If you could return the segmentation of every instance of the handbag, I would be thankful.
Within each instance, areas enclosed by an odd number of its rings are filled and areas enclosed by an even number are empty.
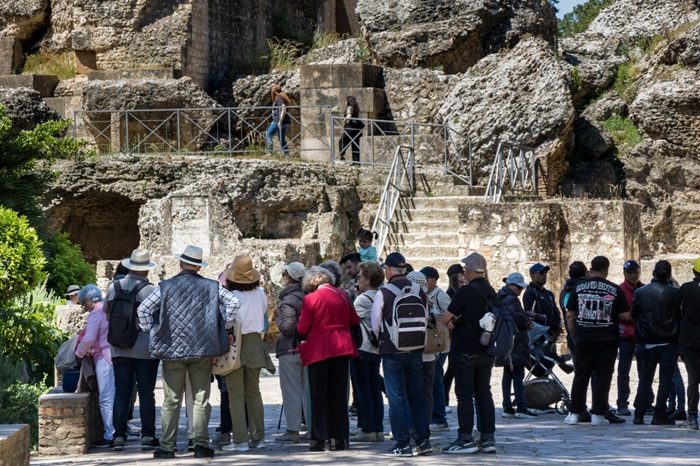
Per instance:
[[[212,369],[212,373],[216,375],[225,376],[241,367],[241,360],[240,356],[241,344],[241,324],[234,321],[233,328],[234,343],[229,348],[227,353],[219,357],[214,358],[214,363]]]
[[[63,372],[68,370],[78,368],[78,362],[75,353],[78,341],[78,335],[76,334],[60,346],[54,359],[55,367],[58,372]]]
[[[426,354],[431,354],[444,352],[450,348],[450,337],[449,328],[441,320],[441,316],[430,316],[429,320],[432,324],[427,326],[426,344],[423,353]]]

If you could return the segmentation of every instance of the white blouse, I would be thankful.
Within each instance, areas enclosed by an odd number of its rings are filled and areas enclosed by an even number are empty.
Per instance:
[[[268,306],[267,296],[262,288],[258,287],[253,290],[244,292],[236,290],[231,292],[240,300],[240,308],[237,313],[235,321],[241,324],[241,334],[260,333],[264,332],[265,322],[264,321]]]

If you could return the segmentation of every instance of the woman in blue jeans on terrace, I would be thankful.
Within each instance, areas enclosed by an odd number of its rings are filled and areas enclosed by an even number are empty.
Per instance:
[[[286,93],[282,92],[281,86],[276,84],[271,87],[271,99],[273,104],[272,115],[273,120],[266,132],[266,139],[268,152],[268,156],[273,156],[273,136],[277,135],[280,141],[284,154],[285,159],[289,157],[289,152],[286,140],[286,132],[291,122],[290,116],[287,112],[287,108],[290,104],[290,100]]]

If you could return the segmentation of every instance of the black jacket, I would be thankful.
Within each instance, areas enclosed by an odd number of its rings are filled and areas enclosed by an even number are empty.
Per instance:
[[[682,318],[680,326],[680,343],[683,348],[700,348],[700,277],[696,277],[693,281],[683,284],[680,289],[679,296],[681,303],[681,312]]]
[[[556,303],[553,293],[545,288],[539,288],[533,283],[530,284],[523,293],[523,305],[525,310],[534,312],[545,317],[545,319],[537,317],[536,321],[553,329],[561,328],[561,315]]]
[[[566,309],[567,309],[565,301],[566,296],[580,283],[586,279],[586,277],[582,277],[578,278],[568,278],[563,288],[560,293],[559,298],[559,305],[563,315],[563,319],[564,325],[568,335],[569,331],[566,316]]]
[[[636,290],[634,296],[630,315],[635,322],[635,342],[648,344],[671,343],[677,343],[679,339],[680,309],[679,290],[670,284],[653,279],[652,282]]]
[[[514,346],[510,356],[513,365],[521,367],[530,367],[530,359],[529,336],[528,332],[530,325],[530,320],[524,312],[524,310],[518,297],[509,287],[505,286],[498,291],[497,296],[503,305],[509,309],[517,326],[517,330],[514,341]]]

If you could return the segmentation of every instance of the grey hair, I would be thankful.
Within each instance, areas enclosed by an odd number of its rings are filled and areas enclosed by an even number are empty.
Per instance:
[[[332,260],[328,260],[321,263],[319,267],[323,268],[329,271],[333,276],[333,280],[331,284],[337,287],[341,287],[342,277],[342,270],[337,262]]]
[[[395,274],[403,275],[406,274],[406,267],[399,267],[385,266],[385,267],[390,269]]]
[[[102,293],[100,289],[97,285],[93,284],[89,284],[80,289],[78,295],[78,299],[79,303],[83,303],[85,299],[89,298],[91,301],[96,302],[102,301]]]
[[[326,269],[319,266],[313,266],[307,270],[302,280],[302,290],[306,293],[313,293],[320,286],[327,283],[332,284],[334,279],[332,273]]]

